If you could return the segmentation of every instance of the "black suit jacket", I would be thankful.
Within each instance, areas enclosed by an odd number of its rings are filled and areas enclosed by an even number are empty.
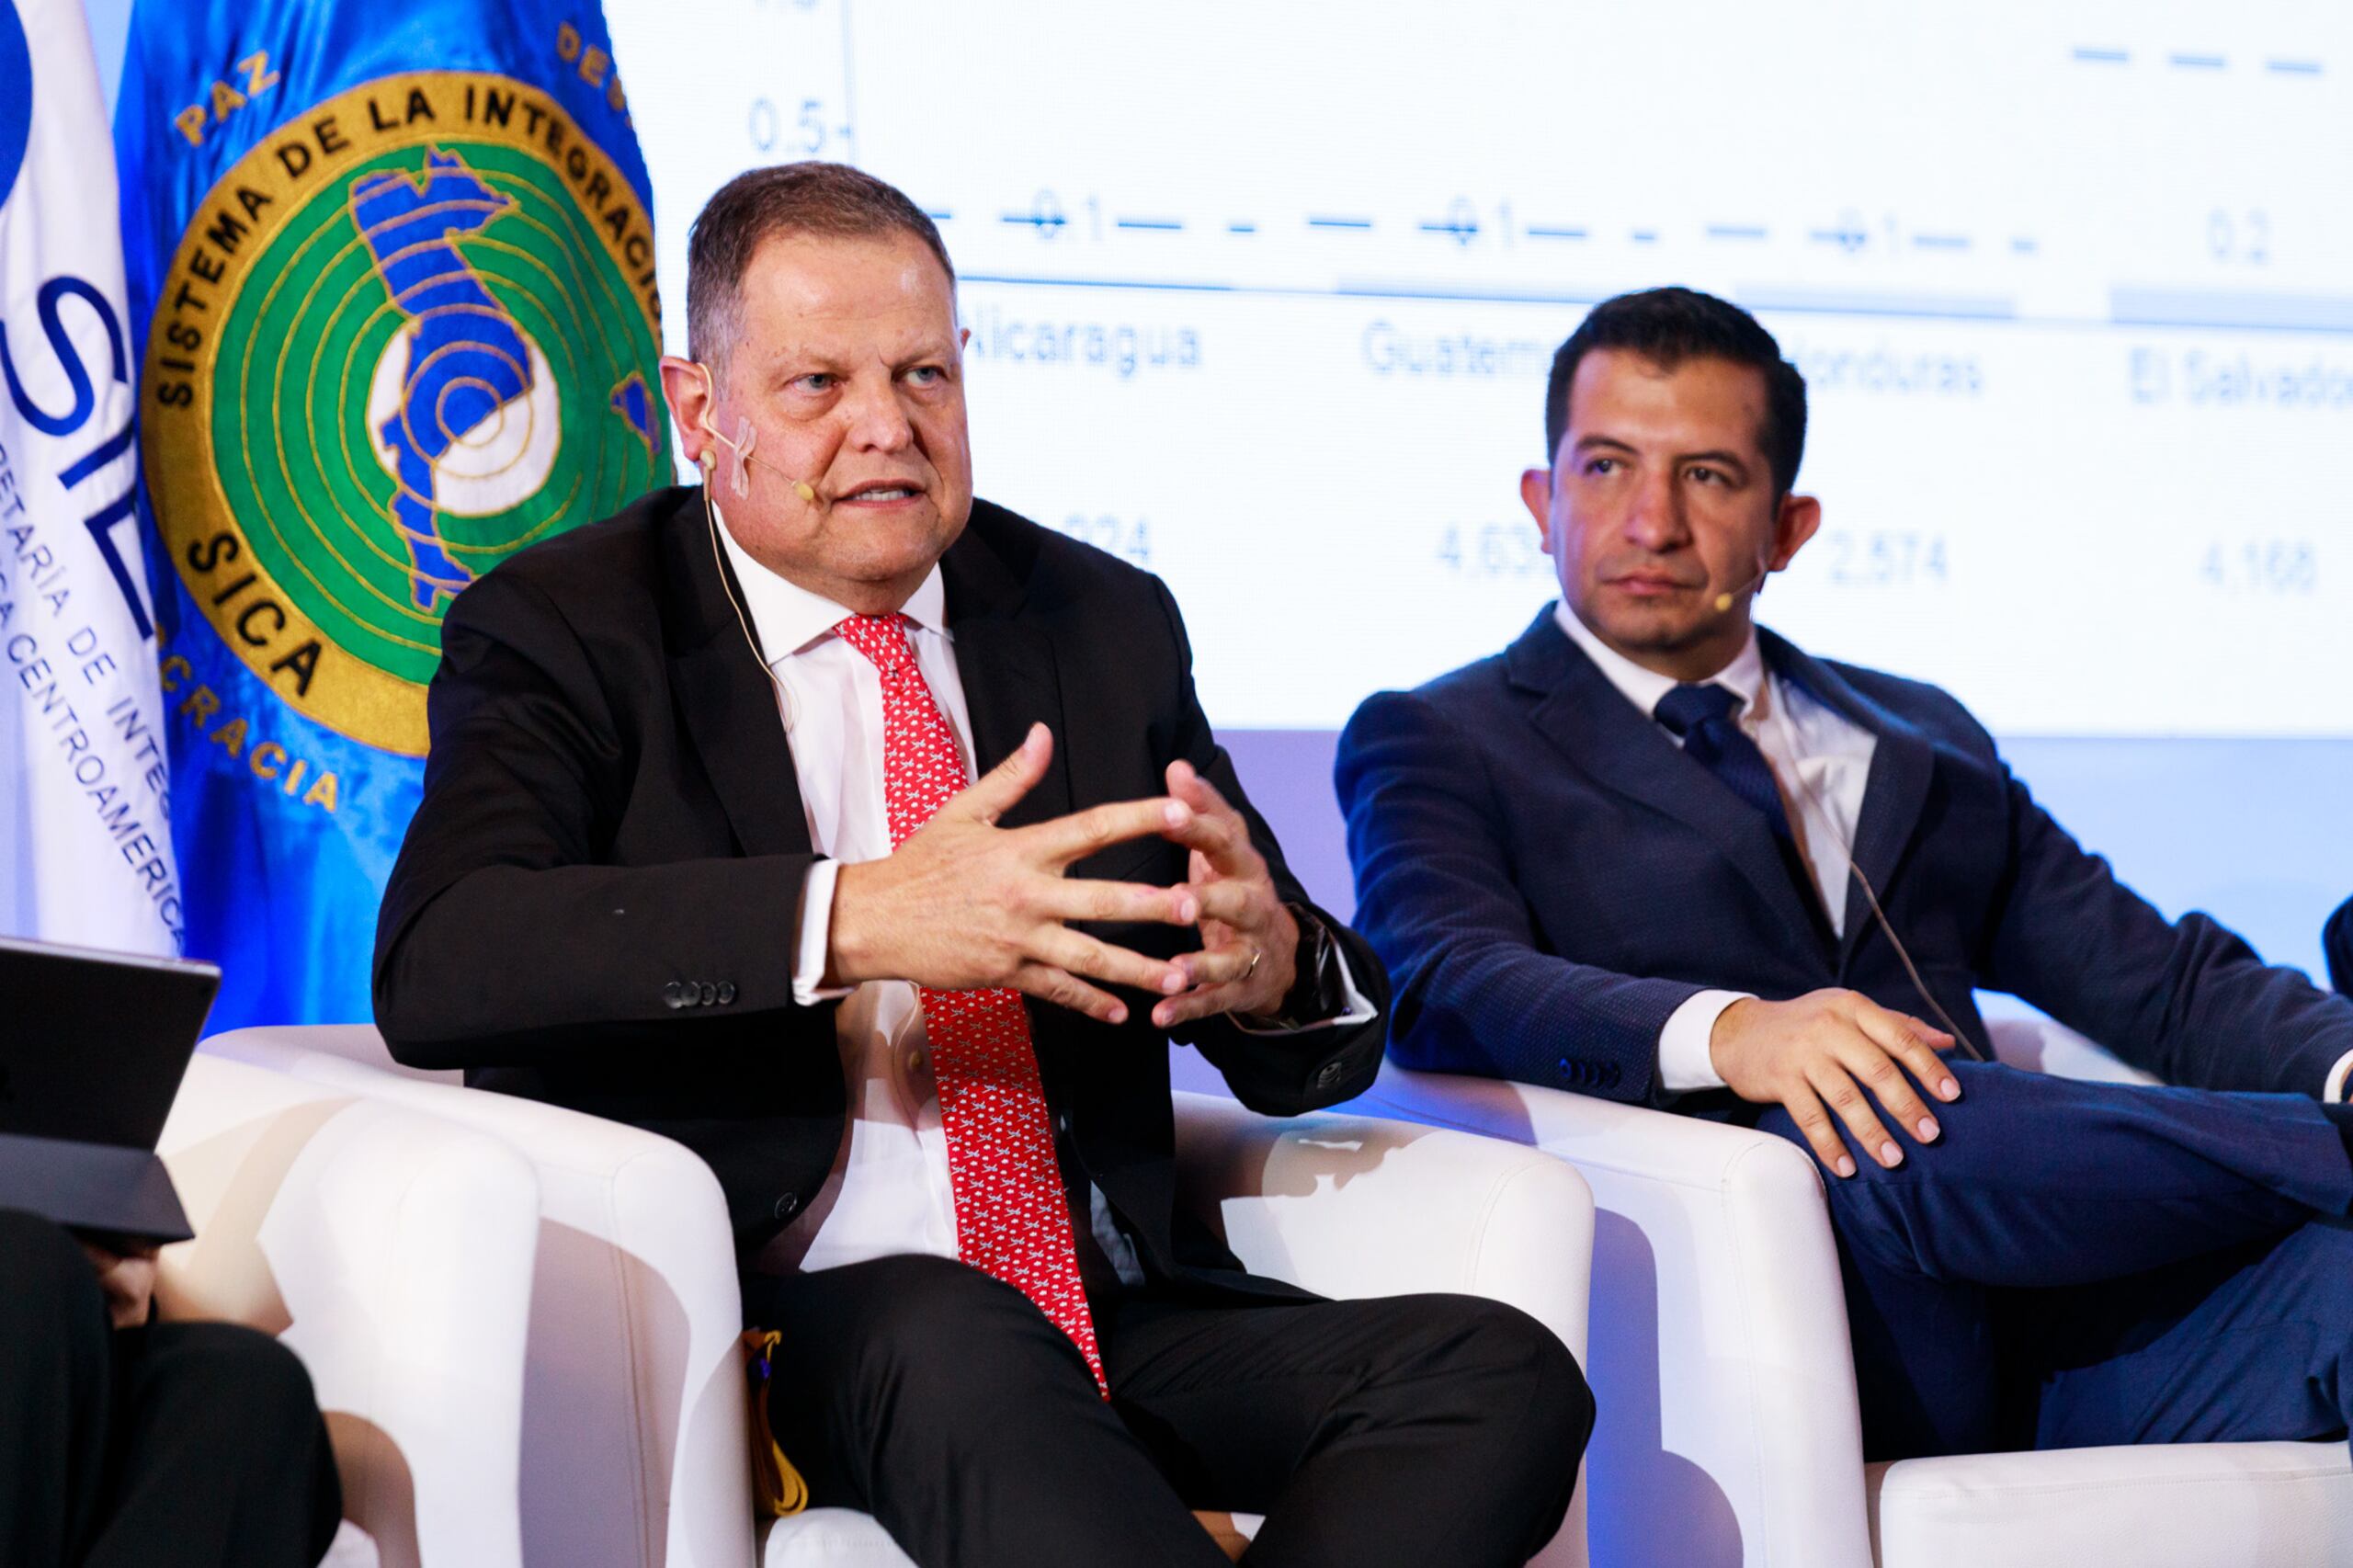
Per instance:
[[[1397,988],[1391,1050],[1404,1064],[1504,1076],[1637,1102],[1664,1103],[1656,1077],[1656,1040],[1670,1014],[1699,989],[1729,988],[1779,1000],[1836,985],[1936,1023],[1858,886],[1849,883],[1842,938],[1835,940],[1779,854],[1766,821],[1622,696],[1546,610],[1508,650],[1407,693],[1381,693],[1363,703],[1342,737],[1336,769],[1359,896],[1355,920],[1390,965]],[[2335,1059],[2353,1047],[2353,1007],[2290,970],[2266,968],[2243,940],[2201,913],[2169,923],[2040,809],[1961,704],[1935,687],[1815,658],[1766,631],[1762,650],[1770,668],[1878,737],[1853,849],[1935,999],[1982,1046],[1976,988],[2011,992],[2174,1084],[2317,1095]],[[1680,1108],[1744,1115],[1722,1092],[1687,1097]]]
[[[697,491],[652,494],[618,516],[522,551],[461,593],[445,619],[423,799],[391,879],[380,918],[374,980],[377,1019],[396,1058],[416,1066],[465,1068],[470,1082],[650,1128],[696,1149],[721,1179],[741,1250],[761,1247],[817,1192],[842,1137],[845,1095],[832,1005],[796,1006],[790,975],[800,891],[814,858],[774,690],[729,601]],[[984,502],[942,562],[950,627],[981,768],[995,765],[1040,720],[1057,740],[1051,773],[1005,820],[1017,826],[1094,804],[1163,793],[1165,764],[1185,757],[1243,811],[1287,901],[1307,903],[1199,708],[1176,606],[1158,579]],[[1152,998],[1130,993],[1131,1022],[1116,1028],[1032,1002],[1033,1036],[1066,1167],[1103,1190],[1154,1279],[1255,1290],[1205,1229],[1176,1219],[1165,1038],[1147,1022]],[[1360,1093],[1379,1068],[1381,1022],[1267,1038],[1211,1018],[1178,1033],[1218,1065],[1243,1103],[1273,1115],[1297,1112]],[[1186,879],[1185,850],[1155,838],[1119,845],[1069,873],[1173,885]],[[1199,945],[1196,932],[1165,926],[1111,926],[1095,934],[1160,957]],[[1327,918],[1365,994],[1385,1005],[1385,977],[1362,940]]]

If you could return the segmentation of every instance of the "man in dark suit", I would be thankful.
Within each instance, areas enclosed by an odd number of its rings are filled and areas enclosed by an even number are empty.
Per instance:
[[[698,1150],[720,1177],[739,1242],[748,1322],[782,1333],[769,1415],[816,1501],[870,1510],[920,1564],[1222,1562],[1188,1507],[1267,1513],[1251,1561],[1270,1563],[1520,1562],[1563,1518],[1591,1408],[1574,1360],[1523,1313],[1458,1297],[1328,1304],[1247,1275],[1204,1227],[1176,1212],[1166,1039],[1201,1050],[1249,1107],[1283,1115],[1347,1097],[1377,1071],[1385,977],[1361,939],[1308,903],[1195,700],[1182,622],[1158,580],[972,497],[951,268],[933,224],[896,189],[841,165],[800,165],[746,174],[712,198],[690,240],[690,360],[665,360],[665,393],[704,482],[517,554],[459,597],[445,624],[425,795],[385,897],[376,971],[378,1019],[401,1059],[665,1132]]]
[[[341,1491],[330,1439],[305,1369],[291,1350],[267,1335],[236,1324],[153,1321],[155,1248],[131,1238],[88,1236],[22,1210],[0,1209],[0,1562],[10,1568],[307,1568],[325,1556],[341,1521]]]
[[[1495,1075],[1755,1124],[1803,1143],[1822,1162],[1847,1279],[1870,1451],[1877,1457],[2033,1446],[2314,1435],[2345,1429],[2353,1403],[2353,1176],[2343,1107],[2320,1103],[2335,1065],[2353,1053],[2353,1006],[2259,960],[2203,914],[2168,923],[2041,811],[1965,709],[1936,687],[1813,657],[1751,622],[1752,599],[1820,526],[1819,503],[1792,492],[1806,420],[1803,381],[1745,312],[1689,290],[1654,290],[1598,306],[1556,356],[1546,407],[1549,467],[1528,471],[1521,487],[1564,594],[1502,654],[1360,707],[1342,739],[1336,770],[1365,931],[1396,978],[1390,1051],[1404,1065]],[[2072,1084],[1984,1063],[1978,987],[2014,992],[2181,1088]]]

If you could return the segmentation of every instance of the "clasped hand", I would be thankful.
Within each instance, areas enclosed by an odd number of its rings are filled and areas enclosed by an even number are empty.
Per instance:
[[[97,1275],[113,1328],[135,1327],[148,1321],[156,1278],[156,1249],[151,1244],[112,1238],[100,1242],[85,1236],[77,1239]]]
[[[995,825],[1043,777],[1052,756],[1053,737],[1038,724],[1007,760],[947,802],[886,858],[844,865],[838,873],[829,930],[828,985],[895,978],[941,991],[1008,987],[1114,1025],[1127,1021],[1129,1007],[1102,986],[1120,985],[1157,995],[1151,1020],[1162,1028],[1216,1013],[1271,1016],[1292,984],[1299,933],[1239,812],[1183,761],[1168,766],[1165,797],[1100,805],[1045,823],[1008,830]],[[1159,835],[1188,850],[1188,881],[1176,887],[1068,878],[1071,864],[1126,841]],[[1197,927],[1202,947],[1170,960],[1150,958],[1071,928],[1074,922],[1148,922]]]
[[[1709,1053],[1719,1075],[1744,1100],[1784,1106],[1821,1162],[1845,1178],[1859,1169],[1838,1136],[1834,1115],[1863,1150],[1884,1168],[1898,1166],[1905,1155],[1871,1108],[1874,1098],[1908,1136],[1922,1143],[1933,1142],[1942,1130],[1914,1086],[1913,1079],[1948,1103],[1960,1097],[1959,1083],[1936,1052],[1953,1044],[1952,1037],[1852,992],[1824,989],[1779,1004],[1748,997],[1729,1006],[1715,1019]]]

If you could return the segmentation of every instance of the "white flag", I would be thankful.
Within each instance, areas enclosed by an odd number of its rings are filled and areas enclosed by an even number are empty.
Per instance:
[[[178,951],[182,935],[181,894],[168,829],[168,786],[155,641],[137,525],[136,369],[126,307],[112,143],[81,0],[0,0],[0,933],[162,955]]]

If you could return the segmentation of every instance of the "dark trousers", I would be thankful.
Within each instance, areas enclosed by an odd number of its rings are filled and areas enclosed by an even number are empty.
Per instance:
[[[190,1323],[112,1330],[93,1267],[64,1230],[22,1211],[0,1210],[0,1563],[23,1568],[305,1568],[324,1555],[342,1513],[338,1478],[308,1376],[294,1355],[266,1335],[236,1325]]]
[[[2320,1437],[2346,1432],[2353,1418],[2353,1167],[2344,1132],[2347,1111],[2302,1097],[2073,1082],[1988,1064],[1954,1062],[1961,1099],[1934,1106],[1943,1134],[1927,1147],[1906,1141],[1904,1165],[1885,1171],[1850,1142],[1858,1176],[1824,1176],[1842,1261],[1869,1458],[1879,1459],[2044,1447]],[[1759,1125],[1802,1142],[1778,1107]]]
[[[1517,1310],[1472,1298],[1432,1295],[1358,1301],[1197,1305],[1136,1295],[1098,1304],[1097,1331],[1112,1396],[1106,1403],[1072,1344],[1017,1291],[953,1260],[904,1256],[784,1278],[746,1278],[746,1322],[782,1332],[770,1411],[778,1439],[809,1482],[813,1502],[870,1511],[921,1568],[1217,1568],[1226,1561],[1189,1509],[1265,1513],[1268,1517],[1245,1561],[1264,1568],[1519,1565],[1549,1539],[1563,1517],[1594,1412],[1580,1369],[1556,1336]]]

